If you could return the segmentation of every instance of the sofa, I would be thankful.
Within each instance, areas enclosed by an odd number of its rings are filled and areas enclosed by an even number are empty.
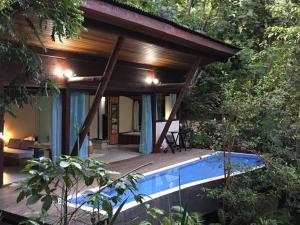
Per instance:
[[[26,164],[27,160],[32,159],[34,152],[34,150],[30,147],[35,144],[33,140],[32,140],[10,139],[6,147],[4,147],[4,165],[7,166],[22,166]]]

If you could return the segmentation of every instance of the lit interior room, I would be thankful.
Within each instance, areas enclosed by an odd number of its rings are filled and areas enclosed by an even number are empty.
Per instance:
[[[20,108],[14,106],[12,109],[13,114],[7,113],[4,116],[5,125],[4,127],[4,131],[1,135],[5,143],[4,152],[4,184],[8,184],[29,176],[21,171],[28,160],[35,156],[36,157],[44,155],[46,157],[50,157],[51,124],[52,110],[51,111],[52,97],[50,96],[38,97],[36,104],[27,104]],[[36,142],[47,147],[47,149],[37,151],[33,149]]]

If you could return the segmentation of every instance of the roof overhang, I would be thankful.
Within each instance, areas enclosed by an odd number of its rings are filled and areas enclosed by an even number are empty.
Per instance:
[[[112,32],[116,32],[120,31],[121,34],[148,42],[154,42],[156,45],[159,41],[161,45],[179,49],[193,54],[202,56],[204,55],[218,61],[225,61],[239,51],[241,49],[225,43],[211,38],[205,35],[180,26],[172,22],[123,4],[112,1],[102,0],[87,0],[83,7],[85,13],[85,17],[101,22],[106,23],[100,25],[102,29],[106,29]],[[109,24],[111,26],[106,26],[105,24]]]
[[[65,85],[64,80],[59,80],[55,75],[55,71],[58,67],[62,70],[70,68],[79,76],[97,76],[102,75],[107,61],[114,47],[118,37],[123,36],[125,40],[120,50],[117,64],[112,77],[112,83],[119,90],[126,81],[128,85],[136,84],[140,85],[144,83],[146,77],[150,74],[155,74],[163,84],[174,83],[183,83],[186,74],[197,59],[201,59],[201,65],[205,65],[217,61],[226,61],[240,50],[235,47],[180,26],[172,22],[134,8],[116,2],[105,0],[86,0],[82,7],[85,19],[84,25],[87,29],[79,34],[79,38],[67,39],[62,42],[58,41],[54,42],[50,39],[51,33],[51,20],[43,32],[43,40],[44,44],[48,50],[47,53],[41,51],[40,43],[34,36],[29,39],[31,45],[36,47],[35,51],[41,55],[44,65],[45,74],[52,76],[57,82],[63,86]],[[7,82],[13,78],[13,74],[18,74],[14,66],[7,71],[0,71],[0,82]],[[32,35],[32,31],[21,18],[17,18],[16,23],[19,27],[21,32],[27,33]],[[178,86],[172,86],[172,88],[177,90]]]

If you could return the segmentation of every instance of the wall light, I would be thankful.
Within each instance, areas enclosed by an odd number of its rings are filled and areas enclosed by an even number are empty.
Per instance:
[[[151,77],[147,77],[145,80],[145,81],[147,84],[151,84],[153,80]]]
[[[61,67],[55,67],[54,70],[54,75],[58,77],[63,77],[63,71]]]
[[[4,141],[4,143],[7,143],[9,141],[9,137],[4,133],[0,132],[0,139]]]
[[[159,80],[157,78],[147,77],[145,80],[146,83],[150,85],[152,84],[157,85],[159,84]]]
[[[159,81],[157,78],[153,78],[152,82],[154,82],[152,83],[156,85],[160,82]]]
[[[63,76],[66,78],[70,78],[76,76],[72,70],[70,69],[66,69],[65,71],[64,69]]]

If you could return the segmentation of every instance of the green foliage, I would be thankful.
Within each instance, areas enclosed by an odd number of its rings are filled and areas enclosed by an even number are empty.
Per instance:
[[[296,0],[232,0],[228,1],[214,0],[186,0],[182,1],[172,0],[164,1],[164,4],[158,4],[159,1],[140,1],[139,7],[158,15],[164,15],[161,11],[171,12],[165,17],[192,29],[201,31],[242,48],[240,52],[224,64],[214,64],[203,69],[195,83],[186,100],[184,109],[180,114],[180,118],[185,120],[185,126],[195,131],[194,142],[202,146],[217,150],[232,150],[257,152],[267,155],[265,169],[238,180],[232,177],[230,186],[212,191],[216,196],[223,200],[224,206],[219,215],[221,224],[296,224],[299,220],[299,212],[300,142],[300,43],[300,2]],[[127,0],[126,2],[136,2],[133,0]],[[177,10],[174,14],[171,8]]]
[[[82,222],[90,218],[91,224],[95,224],[99,221],[101,209],[106,212],[111,225],[116,221],[117,216],[127,200],[123,201],[115,213],[113,211],[114,205],[120,203],[122,195],[127,191],[131,192],[135,197],[135,201],[142,202],[142,196],[137,194],[137,182],[142,176],[138,174],[129,174],[114,180],[112,176],[119,174],[105,169],[103,163],[92,158],[84,159],[74,157],[64,156],[60,158],[59,165],[48,159],[32,160],[26,165],[25,170],[32,176],[21,183],[17,189],[19,193],[17,200],[18,203],[25,199],[28,206],[41,202],[41,211],[39,216],[23,223],[28,224],[33,224],[35,223],[44,224],[48,216],[48,211],[50,208],[58,210],[56,224],[70,224],[73,222]],[[86,197],[83,204],[77,204],[74,210],[69,211],[68,204],[68,199],[71,195],[73,198],[77,198],[79,193],[83,190]],[[80,217],[80,209],[88,202],[92,207],[92,213],[86,212],[84,218]],[[111,196],[106,195],[103,190],[108,188],[115,190],[115,195]],[[86,187],[97,187],[97,190],[92,191],[88,191]]]
[[[154,221],[154,224],[167,225],[200,225],[204,224],[204,221],[201,214],[199,213],[188,213],[187,210],[179,206],[175,206],[171,207],[169,214],[167,214],[162,210],[158,208],[150,208],[148,204],[147,206],[148,208],[147,212],[150,218],[150,220]],[[143,221],[138,225],[151,225],[153,224],[147,221]]]
[[[214,198],[222,199],[224,204],[219,213],[220,221],[224,221],[220,224],[260,224],[260,220],[272,221],[276,220],[278,224],[297,224],[296,222],[299,215],[300,174],[294,166],[287,166],[283,160],[268,156],[268,157],[263,158],[267,166],[263,169],[251,172],[239,177],[232,178],[230,187],[226,189],[220,188],[207,190],[207,193]]]
[[[57,38],[60,42],[64,39],[75,38],[82,29],[83,16],[80,7],[82,0],[70,0],[62,1],[56,0],[52,1],[44,0],[40,1],[18,0],[6,0],[0,2],[0,65],[3,66],[3,71],[15,65],[20,65],[18,72],[5,91],[0,96],[0,113],[11,112],[11,106],[14,104],[21,108],[25,104],[30,103],[33,99],[33,94],[28,91],[24,86],[28,83],[36,84],[41,87],[39,93],[45,95],[53,93],[57,93],[58,89],[43,71],[43,66],[40,58],[33,50],[29,44],[30,40],[35,39],[39,41],[41,47],[46,51],[43,41],[44,38],[51,38],[44,36],[45,31],[48,27],[51,31],[51,37],[54,42]],[[20,21],[24,21],[25,25],[29,27],[28,32],[20,29]]]

